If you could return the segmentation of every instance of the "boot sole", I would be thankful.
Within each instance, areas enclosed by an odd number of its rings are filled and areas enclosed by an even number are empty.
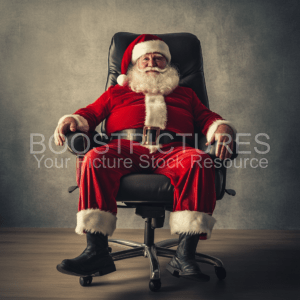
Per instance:
[[[174,267],[169,264],[166,267],[166,268],[171,274],[172,275],[179,278],[180,277],[192,280],[204,282],[208,282],[210,280],[210,276],[207,275],[202,273],[186,273],[177,268]]]
[[[116,269],[115,265],[108,266],[100,269],[101,270],[95,270],[88,272],[81,272],[83,273],[76,272],[76,271],[69,268],[66,268],[62,265],[60,264],[56,267],[58,271],[64,274],[76,276],[83,276],[81,277],[90,276],[94,277],[101,276],[114,272]]]

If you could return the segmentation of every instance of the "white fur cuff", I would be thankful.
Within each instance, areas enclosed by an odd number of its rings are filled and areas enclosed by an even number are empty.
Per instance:
[[[83,117],[79,115],[74,114],[70,115],[65,115],[59,119],[58,125],[62,123],[63,122],[65,118],[69,117],[73,117],[76,121],[77,125],[77,129],[84,132],[88,132],[89,128],[89,126],[87,120]]]
[[[219,125],[223,125],[221,124],[227,125],[231,127],[234,133],[234,140],[237,132],[237,130],[236,129],[231,122],[224,120],[218,120],[214,122],[210,125],[210,126],[207,132],[206,139],[207,137],[207,141],[210,141],[213,135],[217,129]]]
[[[113,214],[109,212],[98,210],[100,209],[85,209],[87,210],[82,210],[77,213],[77,226],[75,230],[76,233],[82,235],[86,231],[92,233],[100,232],[105,235],[112,236],[112,235],[116,228],[117,217]]]
[[[170,213],[170,220],[169,222],[170,226],[171,234],[182,234],[180,233],[195,234],[206,233],[208,240],[211,236],[211,232],[216,221],[214,218],[206,213],[195,211],[190,211],[186,210],[184,211],[178,211]]]

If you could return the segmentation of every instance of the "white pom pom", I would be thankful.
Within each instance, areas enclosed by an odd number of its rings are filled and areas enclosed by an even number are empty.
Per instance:
[[[117,82],[120,86],[124,86],[127,82],[128,80],[126,75],[124,74],[122,74],[117,77]]]

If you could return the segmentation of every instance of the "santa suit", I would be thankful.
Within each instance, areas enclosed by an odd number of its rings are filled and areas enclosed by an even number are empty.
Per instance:
[[[205,234],[209,239],[215,220],[211,215],[214,211],[216,200],[214,181],[214,166],[204,167],[203,163],[209,159],[208,155],[187,145],[183,146],[182,142],[177,142],[161,145],[159,151],[154,146],[143,146],[136,142],[123,139],[110,141],[107,145],[96,148],[87,153],[83,162],[81,172],[79,207],[76,232],[82,235],[85,231],[94,232],[101,232],[108,235],[112,235],[116,227],[116,215],[117,211],[116,198],[121,177],[130,173],[148,172],[156,174],[162,174],[169,177],[174,187],[174,198],[173,211],[170,216],[170,225],[171,233],[196,233]],[[94,131],[97,125],[106,118],[107,120],[106,127],[108,136],[117,131],[134,128],[142,128],[146,125],[156,126],[179,134],[194,134],[194,125],[209,139],[220,124],[229,124],[222,117],[206,108],[197,97],[192,89],[178,86],[171,94],[165,96],[159,95],[151,96],[133,92],[128,86],[115,85],[111,87],[93,103],[84,108],[78,110],[71,116],[76,119],[79,130],[88,131]],[[171,149],[168,154],[161,153]],[[133,152],[129,153],[132,147]],[[121,150],[117,146],[121,146]]]

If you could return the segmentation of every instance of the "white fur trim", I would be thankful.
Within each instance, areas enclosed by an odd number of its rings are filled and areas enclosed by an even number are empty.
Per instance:
[[[164,130],[166,126],[167,120],[167,107],[163,95],[152,95],[146,94],[145,97],[145,120],[144,124],[145,126],[149,126],[160,127],[161,130]],[[161,145],[141,145],[148,149],[150,153],[153,153],[160,148],[161,148]]]
[[[88,132],[89,128],[89,125],[87,121],[84,117],[83,117],[79,115],[74,114],[70,115],[65,115],[59,119],[58,125],[59,125],[63,122],[65,118],[69,117],[73,117],[76,121],[77,125],[77,129],[84,132]]]
[[[170,226],[171,234],[182,234],[180,233],[195,234],[206,233],[208,240],[211,236],[211,232],[216,221],[214,218],[206,213],[195,211],[190,211],[186,210],[184,211],[178,211],[170,213],[170,218],[169,222]]]
[[[171,60],[171,56],[168,45],[164,42],[160,40],[149,40],[151,41],[147,41],[136,44],[132,51],[132,63],[135,64],[138,58],[148,53],[152,53],[157,52],[163,54],[167,59],[169,63]]]
[[[100,209],[85,209],[87,210],[82,210],[77,213],[77,226],[75,230],[76,233],[82,235],[85,231],[93,233],[99,232],[105,235],[111,236],[116,228],[117,217],[113,214],[109,212],[98,210]]]
[[[158,145],[141,145],[144,147],[150,150],[149,151],[150,154],[153,153],[162,147],[162,145],[160,144]]]
[[[144,125],[147,126],[151,126],[160,127],[162,130],[165,129],[167,120],[167,107],[163,95],[150,95],[146,94],[145,97],[145,111],[146,109],[145,121]]]
[[[119,75],[117,78],[117,82],[120,86],[124,86],[128,81],[127,75],[123,74]]]
[[[217,120],[211,124],[207,132],[206,139],[207,137],[207,141],[210,141],[212,137],[216,130],[217,130],[218,126],[223,124],[227,125],[231,127],[234,133],[234,140],[237,132],[237,130],[236,129],[231,122],[224,120]]]

